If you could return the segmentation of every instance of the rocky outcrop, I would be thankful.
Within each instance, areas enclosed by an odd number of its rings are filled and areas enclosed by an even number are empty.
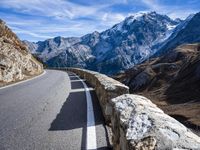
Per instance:
[[[40,63],[29,53],[27,48],[18,38],[6,25],[1,19],[0,21],[0,86],[4,85],[11,82],[15,82],[36,75],[40,74],[43,70],[43,67],[41,63]]]
[[[113,99],[112,100],[112,105],[113,111],[111,119],[112,123],[113,139],[113,145],[115,150],[130,150],[134,149],[139,150],[153,150],[158,149],[156,150],[189,149],[196,150],[200,149],[200,138],[189,130],[182,124],[173,118],[167,115],[147,98],[141,96],[135,95],[126,94]]]
[[[105,75],[95,72],[82,69],[70,68],[67,70],[74,72],[82,78],[86,79],[87,82],[93,86],[95,90],[105,118],[106,118],[106,123],[109,124],[112,129],[112,141],[114,150],[156,150],[187,149],[198,150],[200,147],[200,138],[189,130],[182,124],[173,118],[166,114],[148,99],[144,97],[137,95],[126,94],[129,88],[115,80],[110,78]]]

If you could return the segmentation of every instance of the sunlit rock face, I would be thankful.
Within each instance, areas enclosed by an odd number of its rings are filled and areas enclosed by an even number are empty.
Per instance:
[[[25,78],[39,74],[43,71],[43,67],[41,63],[40,63],[29,53],[27,48],[18,38],[6,25],[1,19],[0,22],[0,85],[7,84],[5,83],[13,82],[24,79]]]

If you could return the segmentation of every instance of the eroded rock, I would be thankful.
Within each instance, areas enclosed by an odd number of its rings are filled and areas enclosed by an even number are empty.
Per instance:
[[[113,144],[114,142],[114,150],[116,147],[120,147],[120,149],[124,149],[124,147],[127,149],[133,149],[150,150],[157,149],[161,150],[166,149],[191,149],[196,150],[200,149],[200,138],[189,130],[182,124],[173,118],[166,114],[148,99],[138,95],[134,95],[126,94],[113,99],[112,98],[113,113],[111,118],[112,124],[112,128],[114,139]],[[121,136],[124,136],[123,140],[119,140],[118,138],[122,139]],[[121,146],[125,144],[126,142],[126,146],[125,146]],[[125,132],[122,134],[121,132]]]
[[[0,86],[2,83],[2,85],[6,84],[10,82],[14,82],[20,80],[21,80],[27,77],[39,74],[43,71],[43,65],[36,60],[28,51],[27,48],[18,38],[6,25],[1,19],[0,22]]]

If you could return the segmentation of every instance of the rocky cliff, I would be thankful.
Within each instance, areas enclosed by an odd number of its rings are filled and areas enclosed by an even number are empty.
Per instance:
[[[30,53],[27,48],[18,38],[6,25],[1,19],[0,21],[0,86],[11,82],[15,82],[42,73],[43,69],[43,68],[42,64],[37,61]]]
[[[193,44],[181,45],[174,49],[169,53],[160,57],[154,58],[141,64],[136,66],[133,68],[128,70],[124,73],[118,75],[116,78],[130,87],[131,93],[135,93],[146,96],[150,99],[166,112],[175,118],[182,122],[187,126],[196,130],[197,130],[200,125],[200,118],[198,114],[200,113],[199,109],[200,105],[200,92],[199,88],[200,82],[199,74],[200,62],[200,44]]]

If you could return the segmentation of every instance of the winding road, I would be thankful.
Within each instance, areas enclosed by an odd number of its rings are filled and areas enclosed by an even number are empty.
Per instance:
[[[94,90],[75,74],[62,71],[52,70],[46,70],[45,74],[31,80],[24,82],[15,85],[0,89],[0,150],[70,150],[91,149],[108,150],[108,135],[105,128],[104,119]]]

